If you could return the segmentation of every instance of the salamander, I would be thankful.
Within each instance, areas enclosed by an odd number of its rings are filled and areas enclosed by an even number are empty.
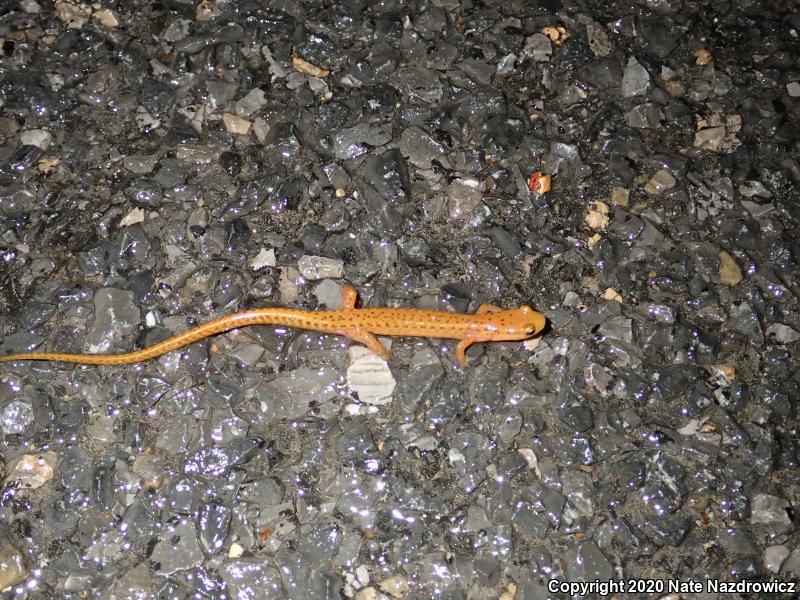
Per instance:
[[[340,335],[365,345],[373,352],[388,360],[391,354],[381,345],[376,336],[395,336],[458,339],[456,357],[460,365],[467,366],[466,350],[475,342],[524,340],[539,334],[545,327],[546,320],[543,314],[523,305],[515,309],[505,310],[491,304],[482,304],[474,314],[469,314],[410,308],[356,308],[357,291],[351,286],[346,284],[341,287],[342,305],[338,310],[310,311],[286,308],[259,308],[225,315],[146,348],[126,353],[105,355],[38,352],[22,353],[0,356],[0,362],[27,360],[55,361],[94,365],[123,365],[145,361],[215,335],[250,325],[276,325]]]

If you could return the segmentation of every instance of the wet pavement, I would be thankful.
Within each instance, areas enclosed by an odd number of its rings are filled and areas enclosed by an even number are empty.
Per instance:
[[[7,4],[0,21],[0,354],[31,351],[114,353],[147,346],[215,317],[252,307],[337,308],[344,281],[358,288],[362,306],[404,306],[471,313],[487,302],[510,308],[529,303],[549,317],[548,331],[536,340],[474,345],[466,369],[455,363],[455,341],[393,337],[389,364],[342,337],[263,326],[237,330],[133,366],[99,367],[25,361],[0,364],[0,565],[3,598],[229,598],[484,599],[598,597],[601,592],[554,587],[554,582],[622,582],[624,597],[716,598],[715,581],[741,584],[734,597],[754,597],[758,582],[793,582],[800,576],[798,537],[798,402],[800,157],[800,15],[793,3],[657,0],[618,2],[343,1],[334,3],[141,1],[100,3],[24,0]],[[694,580],[701,588],[669,589]]]

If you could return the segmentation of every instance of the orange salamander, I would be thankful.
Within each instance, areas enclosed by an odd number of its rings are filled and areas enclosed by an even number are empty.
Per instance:
[[[482,304],[474,314],[468,314],[409,308],[355,308],[357,292],[351,285],[342,285],[342,308],[325,311],[309,311],[285,308],[268,308],[252,309],[223,316],[144,349],[120,354],[103,355],[54,353],[22,353],[0,356],[0,362],[27,360],[55,361],[96,365],[124,365],[148,360],[220,333],[251,325],[278,325],[345,336],[368,347],[372,351],[386,360],[391,354],[379,342],[375,335],[459,339],[456,351],[456,358],[461,366],[467,366],[466,351],[475,342],[524,340],[536,335],[545,328],[545,316],[525,305],[507,311],[490,304]]]

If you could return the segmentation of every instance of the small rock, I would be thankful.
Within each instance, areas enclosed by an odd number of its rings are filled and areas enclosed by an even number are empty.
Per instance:
[[[205,22],[211,21],[222,15],[222,9],[210,0],[200,0],[195,10],[195,17],[198,22]]]
[[[120,220],[119,227],[122,228],[128,227],[135,224],[143,222],[145,219],[145,210],[139,207],[136,207],[130,211],[127,215]]]
[[[24,146],[27,145],[38,147],[42,150],[47,150],[49,147],[53,136],[48,131],[41,129],[34,129],[32,130],[26,130],[20,134],[20,144]]]
[[[327,309],[332,310],[340,308],[342,304],[342,300],[341,287],[336,283],[329,279],[325,279],[314,288],[313,293],[319,304]]]
[[[292,60],[292,66],[297,72],[317,78],[324,78],[331,74],[329,70],[319,67],[300,57],[294,57]]]
[[[599,22],[593,21],[586,24],[586,30],[588,43],[590,48],[595,55],[602,57],[608,56],[612,50],[612,46],[605,28]]]
[[[783,344],[793,343],[800,340],[800,333],[785,324],[775,323],[766,328],[766,335],[771,340]]]
[[[124,156],[123,165],[125,169],[133,173],[140,174],[147,174],[152,172],[158,160],[158,156],[154,154],[148,155],[137,154],[133,155]]]
[[[614,205],[623,207],[627,207],[629,204],[629,196],[630,192],[628,189],[620,187],[613,187],[612,190],[611,201]]]
[[[92,13],[92,9],[90,5],[81,3],[73,2],[66,0],[56,0],[55,5],[55,13],[58,19],[62,21],[69,29],[82,29],[88,21]]]
[[[748,180],[741,184],[738,189],[739,193],[746,198],[758,197],[763,198],[769,198],[773,195],[767,190],[763,183],[757,180]]]
[[[295,302],[299,296],[299,286],[305,283],[304,279],[297,269],[291,267],[281,268],[278,284],[280,301],[285,305],[289,305]]]
[[[546,35],[541,33],[537,33],[527,37],[522,51],[523,55],[530,57],[537,62],[548,62],[552,54],[552,44],[550,38]]]
[[[704,48],[700,48],[694,52],[695,62],[696,65],[704,66],[710,63],[712,59],[712,55],[708,50]]]
[[[25,454],[9,467],[9,474],[6,480],[15,482],[22,488],[35,489],[40,487],[54,478],[57,456],[55,452],[50,451],[41,453],[29,454]]]
[[[111,288],[101,288],[94,293],[94,319],[87,335],[87,348],[89,353],[96,354],[106,353],[127,346],[127,341],[135,332],[140,322],[140,311],[134,300],[134,292]]]
[[[396,382],[387,363],[382,357],[378,356],[368,349],[359,345],[354,345],[349,347],[350,365],[347,370],[347,381],[350,388],[357,393],[360,401],[371,405],[380,406],[390,403]]]
[[[789,527],[792,523],[787,513],[788,503],[778,497],[762,493],[755,495],[752,501],[751,508],[752,514],[750,520],[752,524],[776,525]]]
[[[673,175],[668,170],[661,169],[654,174],[644,187],[645,192],[652,195],[659,194],[674,187],[677,182]]]
[[[255,88],[242,98],[236,101],[234,110],[237,116],[242,117],[249,117],[262,108],[266,103],[266,94],[261,88]]]
[[[793,81],[786,84],[786,88],[787,92],[790,97],[800,97],[800,82],[796,81]]]
[[[648,128],[649,129],[655,129],[659,127],[661,122],[664,118],[664,114],[660,106],[654,103],[644,103],[634,107],[625,114],[625,119],[627,124],[632,127],[640,129]]]
[[[723,149],[726,135],[726,128],[723,126],[718,126],[714,127],[708,127],[700,130],[695,133],[693,145],[699,148],[712,151],[719,151]]]
[[[742,281],[743,277],[742,271],[730,254],[723,250],[719,252],[720,267],[719,265],[719,277],[722,284],[732,287]]]
[[[765,570],[774,573],[779,573],[781,566],[790,553],[789,549],[784,545],[771,545],[764,550],[763,557],[763,563]]]
[[[160,488],[164,481],[166,475],[165,470],[165,457],[159,452],[148,449],[143,453],[137,456],[132,465],[131,472],[138,476],[142,481],[143,486],[147,489],[154,490]]]
[[[343,260],[333,259],[319,256],[305,255],[298,260],[298,269],[302,276],[309,280],[330,279],[337,279],[342,277],[344,266]]]
[[[39,14],[41,11],[41,6],[34,0],[23,0],[20,2],[20,6],[25,13],[32,14]]]
[[[257,255],[250,261],[250,267],[254,270],[259,270],[265,267],[276,267],[277,262],[274,248],[267,249],[262,247]]]
[[[245,135],[249,132],[251,125],[250,121],[236,115],[229,113],[224,113],[222,118],[226,129],[228,132],[240,135]]]
[[[621,295],[615,289],[608,287],[604,292],[602,296],[604,299],[613,301],[617,302],[621,304],[623,303],[623,299]]]
[[[5,406],[0,414],[0,427],[5,435],[13,435],[22,433],[34,420],[34,415],[32,405],[26,402],[16,400],[11,402]]]
[[[119,18],[114,10],[107,8],[97,8],[94,12],[92,16],[100,25],[106,29],[116,29],[119,25]]]
[[[25,580],[29,574],[27,562],[23,553],[12,542],[10,535],[4,526],[0,533],[0,589],[5,589],[18,584]]]
[[[409,592],[409,585],[407,580],[405,577],[398,575],[393,575],[380,582],[379,586],[380,590],[394,598],[402,598]]]
[[[234,559],[239,558],[243,555],[245,550],[243,546],[235,542],[233,542],[230,547],[228,554],[228,558]]]
[[[156,572],[166,576],[198,566],[203,560],[203,553],[199,544],[194,523],[185,519],[174,525],[165,527],[159,541],[155,546],[150,556],[150,560],[157,565]]]
[[[646,95],[650,87],[650,76],[647,70],[637,61],[635,57],[630,57],[624,71],[621,86],[621,93],[624,98]]]
[[[601,201],[593,201],[588,207],[584,219],[587,226],[595,231],[604,230],[607,228],[609,221],[609,209],[608,205]]]
[[[355,600],[379,600],[379,592],[372,586],[363,588],[357,592],[355,596]]]
[[[437,142],[424,131],[417,127],[409,127],[402,132],[400,140],[400,149],[403,156],[407,157],[412,164],[418,168],[427,169],[431,168],[431,162],[441,158],[446,152],[443,146]]]
[[[475,210],[482,200],[482,196],[480,190],[480,183],[474,179],[456,179],[450,185],[448,189],[448,207],[450,219],[455,220],[465,219]]]

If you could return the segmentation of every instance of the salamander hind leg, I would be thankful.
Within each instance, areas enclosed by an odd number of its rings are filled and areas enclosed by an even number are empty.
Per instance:
[[[385,360],[389,359],[391,355],[390,351],[382,346],[376,336],[371,333],[358,330],[347,330],[341,332],[341,334],[368,347],[371,351],[380,356]]]
[[[477,341],[472,338],[465,338],[459,342],[456,348],[456,357],[458,362],[461,367],[466,367],[468,364],[468,360],[466,356],[466,352],[471,345]]]
[[[350,310],[354,309],[358,294],[355,288],[348,284],[342,284],[340,289],[342,298],[342,304],[338,310]]]
[[[502,308],[492,304],[481,304],[476,311],[475,315],[476,314],[480,315],[485,314],[489,314],[493,313],[502,312],[503,310]]]

